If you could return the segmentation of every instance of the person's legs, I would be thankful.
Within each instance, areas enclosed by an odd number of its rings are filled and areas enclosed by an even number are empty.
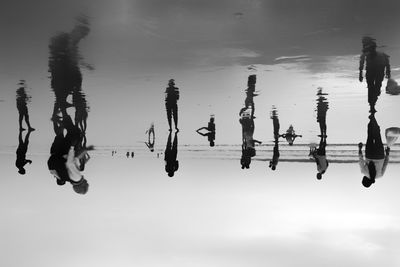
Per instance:
[[[368,89],[368,103],[370,104],[371,108],[375,106],[375,104],[377,101],[377,97],[375,83],[375,79],[376,75],[373,74],[375,73],[367,73],[366,77],[367,81]]]
[[[178,131],[178,107],[176,103],[173,107],[173,117],[176,131],[177,129]]]
[[[22,127],[22,123],[24,115],[20,112],[19,115],[19,129],[22,130],[26,130]]]
[[[170,131],[172,129],[171,125],[172,121],[171,123],[172,117],[172,107],[171,109],[170,105],[166,105],[167,118],[169,126]]]
[[[368,125],[368,136],[366,146],[366,157],[370,159],[380,159],[384,158],[384,149],[382,141],[380,132],[380,128],[374,116],[370,116],[370,121]]]

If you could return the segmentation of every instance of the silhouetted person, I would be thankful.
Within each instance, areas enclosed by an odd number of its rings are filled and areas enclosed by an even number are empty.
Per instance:
[[[363,37],[362,41],[363,45],[362,53],[360,57],[359,74],[359,81],[362,82],[363,80],[363,72],[365,61],[366,63],[366,77],[368,88],[368,100],[372,112],[375,112],[375,104],[381,92],[381,88],[382,82],[386,72],[386,76],[389,80],[391,76],[389,56],[384,53],[376,51],[376,40],[370,37]]]
[[[129,158],[130,153],[128,152],[130,151],[126,152],[126,157]]]
[[[169,128],[170,132],[172,129],[172,116],[174,121],[176,131],[179,131],[178,126],[178,109],[177,102],[179,99],[179,88],[175,87],[175,84],[174,79],[170,79],[167,87],[165,93],[165,103]]]
[[[213,115],[211,115],[210,118],[210,120],[207,127],[202,127],[196,130],[197,133],[203,136],[207,136],[208,140],[210,144],[210,147],[212,147],[216,144],[214,143],[215,139],[215,132],[216,134],[215,127],[215,123],[214,121],[215,119]],[[207,132],[205,133],[201,132],[202,130],[206,130]]]
[[[19,143],[18,147],[16,151],[16,160],[15,164],[18,169],[18,173],[22,175],[23,175],[27,172],[26,171],[24,167],[27,163],[31,164],[33,160],[26,159],[26,155],[28,148],[29,142],[29,138],[32,131],[33,130],[28,130],[28,131],[25,137],[25,140],[23,140],[22,135],[22,130],[20,130],[19,133],[18,140],[19,138]]]
[[[255,113],[254,96],[258,96],[255,93],[256,75],[250,75],[248,78],[246,93],[245,103],[245,107],[242,108],[239,113],[240,118],[239,121],[242,126],[242,154],[240,162],[242,169],[249,168],[251,162],[251,158],[256,155],[255,142],[261,144],[261,142],[253,138],[255,128],[254,119],[255,119],[254,114]]]
[[[131,158],[135,157],[134,156],[134,152],[131,152]]]
[[[59,109],[65,109],[72,106],[72,104],[67,102],[68,95],[80,90],[82,85],[82,76],[79,65],[89,66],[85,63],[84,63],[78,49],[79,42],[89,34],[89,24],[86,18],[80,18],[73,30],[69,33],[62,33],[52,38],[49,47],[50,51],[49,66],[49,70],[51,74],[51,86],[55,93],[56,99],[56,104],[54,107],[53,115],[56,114]]]
[[[171,145],[171,131],[168,136],[167,144],[166,146],[164,158],[165,162],[165,170],[168,174],[169,177],[173,177],[175,172],[178,170],[179,166],[179,162],[177,159],[177,155],[178,151],[177,148],[178,144],[178,140],[177,133],[175,133],[173,142]]]
[[[147,147],[148,147],[151,152],[154,152],[155,138],[154,123],[152,123],[150,127],[146,132],[147,135],[148,133],[148,141],[146,142],[145,143]]]
[[[327,111],[329,108],[327,99],[322,91],[322,88],[318,88],[317,97],[317,122],[319,123],[320,133],[320,141],[319,146],[311,150],[310,148],[310,153],[313,157],[317,165],[317,170],[318,172],[316,176],[318,180],[322,179],[322,176],[326,171],[329,165],[329,163],[326,157],[326,140],[327,136],[326,131],[327,131],[326,118]]]
[[[273,156],[270,162],[269,161],[269,166],[272,170],[276,170],[276,168],[278,164],[280,155],[279,148],[279,139],[280,135],[279,133],[280,129],[280,125],[277,111],[274,107],[271,114],[271,118],[273,122],[274,140]]]
[[[302,137],[302,135],[296,135],[294,129],[292,125],[291,124],[285,134],[279,135],[282,137],[286,139],[290,146],[293,145],[294,142],[297,137]]]
[[[362,184],[366,187],[370,187],[374,182],[375,184],[375,179],[383,176],[386,170],[387,165],[389,161],[390,148],[388,146],[385,151],[382,141],[380,132],[380,128],[375,118],[374,113],[372,113],[369,117],[368,129],[366,146],[365,151],[365,159],[362,152],[363,145],[360,141],[359,146],[359,162],[361,171],[364,175],[362,180]]]
[[[25,81],[23,80],[22,79],[18,85],[21,86],[17,89],[16,94],[16,104],[19,114],[19,127],[20,131],[25,130],[22,126],[22,123],[24,119],[28,127],[28,130],[31,131],[36,130],[30,126],[29,116],[27,104],[29,102],[30,98],[26,93],[25,88],[26,88]]]

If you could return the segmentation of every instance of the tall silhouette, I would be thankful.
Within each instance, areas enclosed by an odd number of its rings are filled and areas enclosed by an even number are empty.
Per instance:
[[[360,57],[359,72],[359,81],[362,82],[363,80],[363,76],[364,64],[366,69],[366,77],[368,89],[368,102],[370,106],[370,110],[375,113],[375,105],[380,94],[381,90],[382,82],[386,73],[386,78],[391,79],[391,72],[390,68],[389,57],[387,54],[380,52],[376,50],[377,46],[375,39],[367,36],[362,38],[363,49],[362,47],[362,53]]]
[[[326,116],[329,105],[326,97],[324,96],[328,95],[322,92],[322,88],[318,88],[317,95],[317,106],[316,110],[317,114],[317,122],[319,123],[320,133],[319,137],[320,137],[319,147],[310,148],[310,153],[313,157],[317,166],[317,174],[316,176],[318,180],[322,179],[322,176],[326,171],[329,165],[329,163],[326,157],[327,133]]]
[[[152,122],[150,127],[146,132],[146,133],[148,136],[148,141],[146,142],[145,143],[147,147],[148,147],[151,152],[154,152],[155,138],[154,122],[153,124]]]
[[[380,128],[376,120],[374,112],[372,112],[369,117],[369,120],[367,134],[367,141],[365,147],[365,158],[362,151],[363,145],[360,141],[359,146],[359,163],[361,171],[364,176],[362,180],[362,184],[366,187],[370,187],[374,182],[375,184],[375,179],[379,178],[383,176],[386,170],[389,160],[390,148],[388,147],[384,148],[381,137]]]
[[[278,116],[278,112],[276,108],[274,106],[271,113],[271,118],[273,122],[274,145],[273,152],[273,156],[269,163],[269,167],[273,170],[276,170],[277,165],[278,165],[280,154],[279,149],[280,125]]]
[[[58,185],[64,185],[67,181],[72,185],[73,189],[76,193],[83,194],[87,193],[89,185],[86,179],[81,173],[84,169],[86,162],[91,158],[87,152],[93,149],[93,146],[87,146],[86,134],[87,122],[87,117],[89,108],[86,101],[85,96],[82,92],[82,76],[79,65],[89,66],[82,61],[82,57],[79,53],[78,44],[89,32],[89,24],[86,18],[82,17],[77,20],[77,24],[70,33],[62,33],[51,39],[50,46],[49,70],[51,74],[51,86],[55,94],[55,101],[52,115],[53,127],[56,136],[50,150],[50,157],[48,161],[48,167],[50,171],[56,179]],[[73,121],[67,110],[72,107],[75,109],[75,117]],[[68,95],[72,97],[72,103],[67,102]]]
[[[175,87],[175,83],[174,79],[170,79],[167,87],[165,93],[165,103],[169,128],[170,132],[172,129],[172,116],[174,121],[176,131],[179,131],[178,126],[178,107],[177,102],[179,99],[180,94],[179,93],[179,88]]]
[[[165,166],[165,170],[167,173],[169,177],[173,177],[175,172],[179,169],[179,161],[177,160],[178,146],[178,133],[176,132],[175,131],[173,143],[171,143],[172,139],[172,133],[170,132],[168,136],[166,147],[164,155]]]
[[[203,136],[205,136],[209,139],[208,140],[211,148],[212,147],[215,145],[215,135],[216,131],[215,126],[215,119],[214,115],[211,115],[207,127],[202,127],[196,130],[197,133]],[[206,132],[201,132],[205,130]]]
[[[20,131],[22,131],[26,129],[22,127],[22,124],[24,119],[29,131],[31,131],[36,130],[30,126],[29,114],[27,105],[30,100],[31,97],[27,94],[25,89],[26,87],[25,80],[20,80],[19,84],[18,82],[19,87],[16,92],[16,104],[19,114],[19,127]]]
[[[240,161],[242,169],[246,168],[250,168],[251,158],[256,155],[255,142],[261,144],[261,142],[253,138],[255,128],[254,119],[255,119],[254,115],[255,111],[254,96],[258,95],[255,93],[256,75],[250,75],[248,78],[248,88],[245,90],[246,94],[245,103],[245,107],[242,108],[239,113],[240,118],[239,121],[242,127],[242,155]]]
[[[28,150],[29,140],[32,130],[28,130],[27,134],[25,135],[25,139],[23,139],[22,132],[22,130],[19,130],[19,134],[18,137],[19,143],[18,147],[16,151],[16,160],[15,164],[18,169],[18,173],[22,175],[23,175],[27,172],[26,171],[24,167],[27,163],[31,164],[33,160],[27,159],[26,158],[26,154]]]

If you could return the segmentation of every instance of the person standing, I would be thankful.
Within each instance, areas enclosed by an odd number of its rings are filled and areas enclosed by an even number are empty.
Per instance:
[[[175,84],[174,79],[170,79],[167,87],[165,93],[165,103],[167,115],[168,122],[169,126],[169,130],[172,131],[172,116],[174,121],[176,131],[178,132],[179,131],[178,126],[178,109],[177,102],[179,99],[179,88],[175,87]]]

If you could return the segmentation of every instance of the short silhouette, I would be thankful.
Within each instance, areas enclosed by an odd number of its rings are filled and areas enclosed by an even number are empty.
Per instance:
[[[370,187],[374,183],[376,178],[379,178],[383,176],[386,170],[389,160],[390,149],[388,146],[385,150],[381,137],[380,128],[375,118],[374,112],[369,117],[367,142],[365,148],[365,159],[362,152],[363,145],[360,141],[359,146],[359,163],[361,171],[364,175],[362,180],[362,184],[366,187]]]
[[[276,170],[276,168],[278,164],[280,155],[279,148],[279,139],[280,135],[279,133],[280,129],[280,125],[278,115],[277,109],[274,106],[271,113],[271,118],[273,122],[274,145],[273,152],[273,156],[269,163],[269,167],[273,170]]]
[[[155,135],[154,124],[153,122],[150,127],[146,132],[146,133],[148,136],[148,141],[146,142],[145,143],[147,147],[148,147],[151,152],[154,152],[155,139]]]
[[[196,130],[197,133],[203,136],[207,136],[210,146],[211,147],[213,147],[215,144],[215,132],[216,134],[215,127],[215,119],[213,115],[211,115],[210,118],[210,120],[207,127],[202,127]],[[203,130],[207,131],[206,133],[202,132]]]
[[[16,104],[19,114],[19,127],[20,131],[26,130],[22,127],[22,123],[24,119],[29,131],[32,131],[36,129],[32,128],[29,120],[29,116],[27,104],[30,100],[30,96],[28,96],[25,89],[26,85],[24,80],[20,80],[19,84],[19,87],[16,92]]]
[[[134,152],[131,152],[131,158],[135,157],[134,156]]]
[[[391,73],[389,60],[389,56],[384,53],[376,51],[376,46],[377,48],[376,40],[370,37],[366,36],[362,38],[362,42],[363,46],[362,53],[360,57],[359,72],[359,81],[362,82],[363,78],[364,63],[366,66],[366,77],[368,88],[368,100],[371,112],[375,112],[375,105],[379,96],[381,92],[381,87],[385,74],[388,79],[392,78],[391,77]]]
[[[171,143],[171,139],[172,135],[170,131],[168,138],[164,156],[165,166],[165,170],[167,173],[169,177],[173,177],[175,172],[178,170],[179,166],[179,162],[177,159],[178,147],[177,149],[178,143],[178,135],[175,131],[173,143]]]
[[[285,134],[279,135],[282,137],[286,139],[290,146],[292,146],[294,142],[297,137],[302,137],[302,135],[298,135],[296,134],[294,129],[292,125],[291,124]]]
[[[170,132],[172,129],[172,116],[174,121],[176,131],[179,131],[178,126],[178,107],[177,102],[179,99],[180,94],[179,93],[179,88],[175,87],[175,83],[174,79],[170,79],[167,87],[165,93],[165,103],[169,128]]]
[[[310,154],[314,159],[317,165],[317,170],[318,172],[316,176],[318,180],[322,179],[322,176],[326,171],[329,165],[329,163],[326,157],[326,144],[327,134],[326,115],[329,108],[327,99],[325,96],[328,94],[323,93],[321,87],[319,87],[317,93],[317,110],[316,108],[317,116],[317,122],[319,123],[320,133],[320,142],[318,147],[310,148]]]
[[[16,160],[15,164],[18,169],[18,173],[22,175],[23,175],[27,172],[26,171],[24,167],[27,163],[31,164],[33,160],[26,159],[26,155],[28,148],[29,142],[29,138],[32,131],[33,130],[28,130],[27,134],[25,135],[25,139],[23,140],[22,134],[22,130],[20,130],[19,133],[18,137],[19,143],[18,147],[16,151]]]

